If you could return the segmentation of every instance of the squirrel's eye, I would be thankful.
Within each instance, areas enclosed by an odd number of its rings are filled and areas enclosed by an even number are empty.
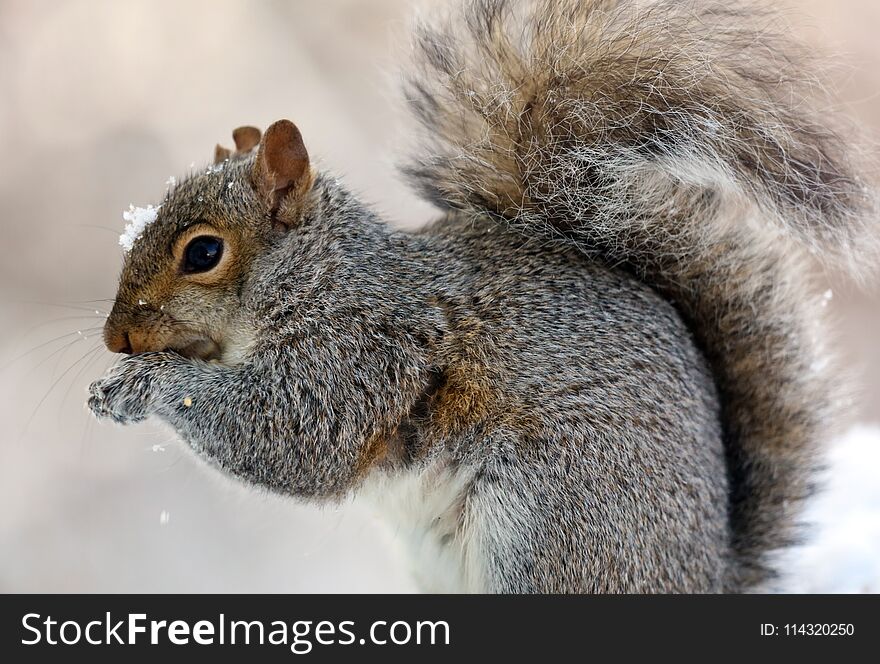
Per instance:
[[[190,273],[204,272],[211,269],[217,265],[223,253],[223,241],[219,238],[211,236],[199,236],[190,241],[185,250],[183,262],[183,272]]]

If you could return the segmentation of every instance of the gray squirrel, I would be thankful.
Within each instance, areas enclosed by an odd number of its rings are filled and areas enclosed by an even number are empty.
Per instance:
[[[416,578],[425,590],[460,592],[739,592],[762,588],[773,576],[772,554],[794,541],[799,504],[810,492],[821,447],[837,412],[833,364],[826,361],[824,314],[810,268],[814,261],[862,276],[876,256],[875,197],[859,176],[850,148],[812,99],[814,87],[795,62],[804,55],[764,10],[718,2],[595,0],[471,0],[419,23],[403,80],[420,139],[402,171],[420,193],[443,210],[439,218],[416,234],[391,229],[332,176],[312,169],[301,134],[289,120],[234,131],[235,152],[217,146],[215,165],[174,185],[158,208],[136,211],[116,299],[104,331],[110,351],[130,354],[90,387],[89,407],[96,416],[127,425],[154,416],[170,425],[202,459],[252,485],[318,504],[361,496],[382,507],[408,544]]]

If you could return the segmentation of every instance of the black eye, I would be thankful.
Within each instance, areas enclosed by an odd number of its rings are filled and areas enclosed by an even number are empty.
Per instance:
[[[211,236],[199,236],[190,241],[185,250],[183,261],[183,271],[187,273],[195,273],[208,271],[216,266],[222,256],[223,250],[223,241],[219,238]]]

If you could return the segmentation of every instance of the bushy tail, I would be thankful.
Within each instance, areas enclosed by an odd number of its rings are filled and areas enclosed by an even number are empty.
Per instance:
[[[626,267],[677,304],[711,364],[721,393],[732,490],[730,511],[737,565],[732,587],[743,588],[766,579],[766,553],[789,543],[798,501],[808,493],[817,444],[825,434],[833,403],[822,346],[821,298],[809,283],[808,255],[857,271],[862,257],[874,258],[873,198],[852,169],[846,146],[809,102],[815,87],[793,60],[801,56],[768,13],[750,6],[731,9],[719,2],[583,0],[475,0],[418,26],[405,93],[423,130],[419,147],[404,171],[423,194],[440,205],[490,215],[527,234],[573,243],[597,260]]]

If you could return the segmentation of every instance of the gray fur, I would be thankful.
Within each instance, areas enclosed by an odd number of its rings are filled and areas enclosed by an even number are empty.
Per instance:
[[[797,502],[808,492],[816,447],[832,413],[820,356],[818,303],[802,268],[806,249],[843,256],[857,240],[871,202],[842,159],[838,139],[780,103],[766,66],[767,45],[750,28],[721,22],[749,18],[711,5],[695,14],[664,1],[643,12],[624,2],[471,2],[449,22],[419,30],[410,98],[428,133],[428,144],[406,171],[447,213],[418,235],[391,231],[330,176],[317,174],[304,202],[284,210],[287,231],[271,230],[252,181],[252,155],[177,186],[126,261],[116,305],[125,311],[151,283],[173,236],[200,218],[249,229],[249,252],[235,283],[187,301],[187,324],[223,341],[222,327],[249,330],[253,341],[239,362],[208,363],[163,350],[129,357],[90,388],[94,414],[127,424],[155,415],[169,423],[200,456],[245,482],[308,500],[340,499],[373,484],[430,468],[456,477],[457,500],[445,502],[437,542],[462,549],[480,578],[468,588],[494,592],[709,592],[745,590],[766,578],[765,554],[788,543]]]

